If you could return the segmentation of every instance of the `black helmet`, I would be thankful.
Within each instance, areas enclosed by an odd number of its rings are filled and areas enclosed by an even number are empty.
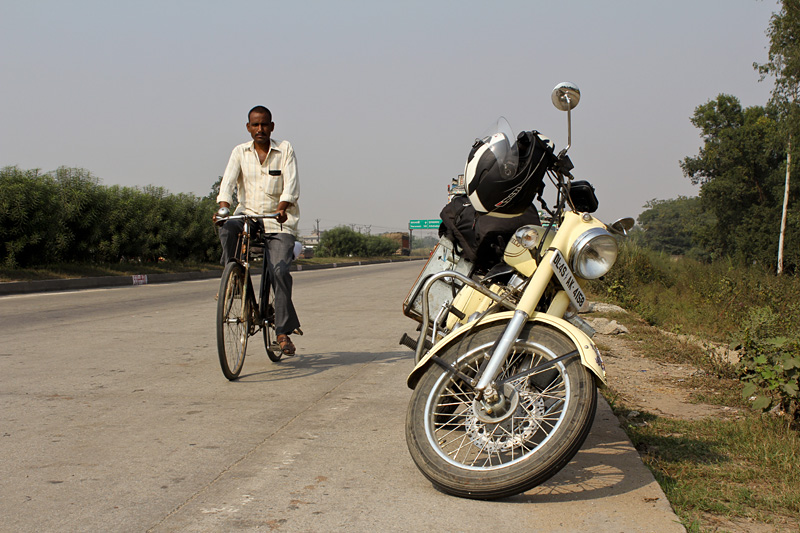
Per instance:
[[[498,120],[494,132],[476,141],[469,154],[464,173],[466,190],[469,198],[477,212],[496,212],[508,214],[519,214],[526,210],[531,204],[534,198],[543,188],[543,178],[546,171],[555,160],[553,142],[534,131],[523,132],[516,139],[504,118]]]

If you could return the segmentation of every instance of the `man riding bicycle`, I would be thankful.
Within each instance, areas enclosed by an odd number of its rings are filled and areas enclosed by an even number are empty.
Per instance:
[[[275,325],[277,340],[284,355],[295,355],[296,349],[288,334],[295,332],[299,333],[300,324],[292,300],[292,279],[289,269],[294,257],[294,247],[299,217],[299,184],[295,154],[290,142],[270,139],[274,128],[271,112],[265,106],[257,106],[249,111],[246,127],[253,140],[239,145],[234,148],[223,176],[217,201],[221,208],[230,208],[235,186],[239,203],[235,213],[257,215],[278,213],[277,219],[263,219],[265,240],[264,277],[261,285],[268,276],[270,288],[274,291]],[[238,238],[243,226],[243,220],[228,220],[221,226],[220,233],[222,252],[221,264],[225,265],[235,257]]]

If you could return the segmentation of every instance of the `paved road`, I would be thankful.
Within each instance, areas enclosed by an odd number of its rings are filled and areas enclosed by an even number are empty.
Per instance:
[[[404,441],[405,408],[410,394],[404,378],[412,366],[412,353],[396,344],[402,331],[413,331],[413,323],[402,315],[399,305],[422,265],[403,263],[295,273],[296,302],[307,335],[296,340],[300,356],[274,364],[268,360],[256,336],[240,381],[231,383],[222,377],[217,360],[214,328],[216,280],[0,298],[0,531],[469,531],[498,528],[525,531],[684,531],[649,472],[645,468],[603,401],[586,446],[569,466],[546,484],[519,496],[494,503],[462,500],[436,492],[414,467]]]

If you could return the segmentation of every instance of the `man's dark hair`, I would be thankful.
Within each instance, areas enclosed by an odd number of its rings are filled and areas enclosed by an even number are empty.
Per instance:
[[[269,122],[272,122],[272,115],[269,109],[264,106],[259,105],[252,108],[248,113],[248,124],[250,121],[250,117],[253,112],[263,113],[267,115],[269,119]]]

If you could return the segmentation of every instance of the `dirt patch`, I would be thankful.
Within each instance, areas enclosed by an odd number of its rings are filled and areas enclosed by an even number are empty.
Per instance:
[[[610,335],[595,334],[594,340],[600,346],[606,368],[608,385],[619,394],[619,399],[631,409],[638,409],[666,417],[690,420],[708,417],[731,417],[737,414],[737,409],[725,406],[712,405],[696,402],[692,397],[695,390],[691,385],[693,378],[704,375],[704,371],[686,364],[675,364],[657,361],[637,355],[634,342],[628,340],[624,334]]]

